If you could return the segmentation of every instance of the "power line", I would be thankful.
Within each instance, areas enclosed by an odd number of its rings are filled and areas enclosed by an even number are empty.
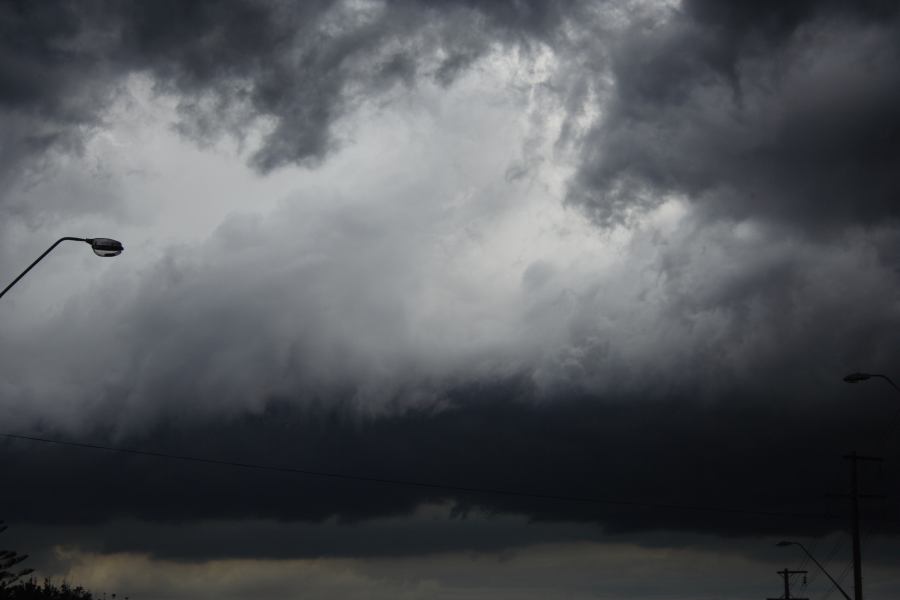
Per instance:
[[[447,484],[414,480],[387,478],[334,472],[292,467],[209,458],[83,442],[77,442],[8,433],[0,433],[2,437],[33,442],[134,455],[237,468],[296,474],[323,478],[458,492],[470,494],[482,494],[556,501],[697,512],[710,512],[756,516],[835,520],[837,515],[759,510],[722,506],[664,503],[625,499],[564,495]]]
[[[892,417],[877,444],[880,454],[885,454],[887,447],[889,441],[895,439],[894,433],[900,425],[900,406],[894,412]]]
[[[814,555],[817,551],[819,540],[814,540],[809,551],[809,554],[803,553],[802,559],[800,564],[798,568],[801,570],[806,569],[811,561],[810,562],[810,557]],[[813,581],[817,572],[815,571],[811,574],[810,574],[808,579],[804,576],[803,585],[805,586]]]
[[[839,551],[843,549],[846,533],[840,532],[837,536],[831,550],[828,554],[822,564],[828,564],[833,560]],[[814,584],[820,575],[820,571],[816,570],[810,575],[809,580],[810,585]],[[815,551],[816,545],[820,542],[816,541],[811,552]]]
[[[838,577],[837,580],[839,584],[843,584],[853,565],[853,561],[851,559],[847,564],[843,570]],[[834,585],[832,585],[825,594],[822,600],[826,600],[832,595],[834,590],[838,588]]]

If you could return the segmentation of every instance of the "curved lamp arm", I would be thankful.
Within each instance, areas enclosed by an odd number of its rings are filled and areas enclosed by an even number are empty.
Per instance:
[[[842,379],[847,383],[858,383],[873,378],[879,378],[888,382],[896,391],[900,392],[900,389],[890,377],[884,374],[855,372],[847,375]]]
[[[7,286],[0,293],[0,299],[4,295],[34,267],[39,262],[57,246],[64,241],[78,241],[85,242],[91,245],[95,253],[99,256],[116,256],[122,252],[124,248],[120,242],[107,238],[86,238],[70,237],[66,236],[59,239],[55,242],[33,262],[17,277]]]

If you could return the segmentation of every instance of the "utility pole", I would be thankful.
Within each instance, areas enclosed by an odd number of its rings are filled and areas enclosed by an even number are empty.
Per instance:
[[[784,593],[783,600],[807,600],[809,599],[793,597],[790,594],[790,576],[794,574],[801,574],[805,575],[809,572],[805,570],[790,570],[786,568],[782,571],[776,572],[783,577],[784,583]],[[782,600],[782,599],[769,598],[766,600]]]
[[[859,493],[858,472],[858,460],[882,462],[881,457],[861,456],[854,451],[842,458],[851,461],[851,492],[850,496],[852,508],[852,524],[853,566],[854,578],[854,594],[855,600],[863,600],[861,561],[859,498],[877,497],[872,495],[863,495]]]

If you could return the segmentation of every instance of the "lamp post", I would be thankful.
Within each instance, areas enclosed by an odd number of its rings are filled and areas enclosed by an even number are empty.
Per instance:
[[[121,242],[108,238],[90,238],[62,237],[54,243],[5,288],[0,293],[0,298],[4,295],[38,263],[58,245],[64,241],[76,241],[85,242],[89,244],[96,255],[102,257],[112,257],[117,256],[123,252],[124,248]]]

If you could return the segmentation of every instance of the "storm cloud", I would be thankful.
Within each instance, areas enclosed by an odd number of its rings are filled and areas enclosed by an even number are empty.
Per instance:
[[[892,66],[898,58],[898,13],[894,4],[879,2],[806,2],[756,3],[752,6],[699,1],[685,3],[666,24],[637,22],[617,42],[611,53],[614,89],[602,117],[584,141],[584,157],[570,192],[569,201],[586,207],[602,223],[616,222],[658,203],[668,194],[684,195],[713,218],[748,219],[795,226],[806,231],[875,225],[896,220],[900,125],[897,98],[900,93],[900,77]]]
[[[243,0],[232,2],[55,2],[39,4],[7,2],[2,6],[3,66],[0,76],[0,101],[8,131],[3,154],[3,173],[22,168],[22,159],[39,159],[52,149],[77,150],[84,138],[103,126],[103,114],[129,75],[142,74],[151,77],[159,90],[180,96],[178,130],[202,143],[225,133],[244,138],[255,125],[265,130],[249,161],[263,172],[291,163],[314,164],[340,143],[331,128],[338,117],[398,85],[409,85],[419,77],[432,78],[448,86],[454,77],[497,44],[516,43],[525,48],[550,38],[565,16],[559,6],[544,3],[400,2],[319,2],[283,3]]]
[[[589,544],[613,537],[649,546],[712,545],[777,536],[827,537],[842,529],[844,505],[823,495],[846,492],[848,450],[897,457],[896,399],[890,386],[843,384],[840,377],[855,370],[891,373],[897,351],[900,241],[894,208],[900,187],[900,13],[891,2],[679,3],[415,2],[136,2],[6,3],[0,9],[1,267],[13,276],[60,235],[109,235],[125,241],[126,253],[110,261],[62,246],[3,299],[0,391],[5,433],[351,476],[331,479],[3,438],[3,513],[52,561],[51,546],[177,561],[419,556],[447,552],[499,552],[540,543]],[[887,565],[898,521],[892,506],[869,506],[870,528],[889,542],[873,559]],[[864,473],[866,484],[896,496],[896,466]],[[436,485],[379,484],[352,476]],[[397,541],[382,545],[376,536],[390,530]],[[291,544],[287,532],[307,537],[307,545]]]
[[[892,398],[865,394],[866,409],[852,411],[855,389],[828,403],[819,400],[788,404],[776,397],[766,403],[739,397],[714,408],[697,406],[681,396],[646,404],[646,399],[612,404],[591,398],[558,398],[554,405],[522,403],[522,382],[457,390],[444,410],[416,409],[388,418],[359,419],[354,413],[323,407],[298,411],[284,402],[255,417],[198,424],[170,422],[115,446],[263,466],[305,469],[336,476],[317,476],[52,445],[17,439],[6,440],[6,511],[19,522],[64,527],[104,524],[109,519],[137,519],[171,526],[248,520],[328,524],[344,542],[285,545],[281,536],[262,536],[252,543],[235,531],[197,538],[189,546],[163,535],[130,535],[135,524],[102,534],[102,551],[150,552],[165,558],[349,556],[363,554],[407,555],[430,551],[497,550],[529,541],[529,531],[473,524],[456,535],[429,540],[430,523],[410,524],[410,532],[389,545],[367,546],[371,538],[353,539],[353,523],[415,514],[417,506],[448,506],[444,515],[465,519],[467,514],[521,515],[538,525],[539,536],[549,541],[596,540],[603,535],[666,531],[677,537],[704,534],[757,537],[763,535],[820,536],[843,528],[844,501],[825,497],[848,489],[850,472],[841,457],[851,446],[870,453],[897,451],[889,424],[874,417],[890,408]],[[866,467],[863,474],[869,493],[896,493],[896,465]],[[883,534],[896,530],[897,516],[890,503],[867,502],[869,523]],[[57,500],[61,491],[80,490],[61,505]],[[566,522],[584,523],[580,530],[562,525]]]

